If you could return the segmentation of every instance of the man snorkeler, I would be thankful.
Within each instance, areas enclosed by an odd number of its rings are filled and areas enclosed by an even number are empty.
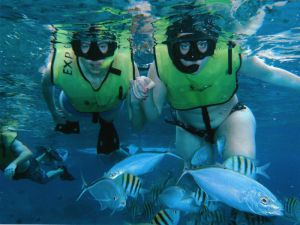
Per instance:
[[[123,101],[126,97],[130,86],[130,81],[139,75],[138,70],[134,63],[130,49],[121,48],[117,42],[116,36],[112,32],[102,31],[92,24],[87,32],[75,32],[70,43],[63,34],[62,36],[57,30],[55,34],[57,43],[54,46],[54,50],[51,54],[52,58],[49,62],[47,67],[44,71],[44,75],[42,81],[44,96],[53,119],[57,124],[56,130],[66,133],[79,133],[79,125],[78,120],[83,117],[91,117],[94,123],[99,123],[101,127],[99,133],[97,147],[97,154],[101,153],[108,154],[119,149],[119,138],[113,123],[119,112]],[[58,86],[61,90],[58,107],[55,103],[53,86]],[[132,120],[134,127],[136,121]]]

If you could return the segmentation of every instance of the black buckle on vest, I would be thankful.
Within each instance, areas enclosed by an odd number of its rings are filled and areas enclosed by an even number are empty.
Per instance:
[[[117,69],[118,68],[111,67],[110,70],[111,73],[119,76],[121,75],[121,70]]]

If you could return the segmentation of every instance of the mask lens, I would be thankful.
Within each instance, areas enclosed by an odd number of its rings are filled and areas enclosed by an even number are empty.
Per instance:
[[[106,54],[107,53],[109,49],[109,45],[108,42],[100,42],[99,44],[98,42],[98,47],[99,49],[102,54]]]
[[[201,40],[197,42],[197,46],[198,50],[202,53],[205,53],[207,51],[208,47],[208,42],[205,40]]]
[[[86,54],[88,51],[90,47],[91,43],[92,42],[85,41],[83,42],[81,42],[80,46],[82,53]]]
[[[190,46],[191,46],[189,42],[181,42],[179,46],[179,47],[181,54],[185,55],[189,52],[190,48]]]

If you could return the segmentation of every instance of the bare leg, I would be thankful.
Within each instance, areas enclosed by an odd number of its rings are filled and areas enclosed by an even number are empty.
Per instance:
[[[185,160],[187,166],[189,166],[192,159],[196,151],[197,151],[202,147],[208,144],[207,143],[203,138],[202,138],[192,134],[179,127],[176,127],[176,145],[175,154],[179,155],[180,156]],[[211,153],[208,157],[210,162],[206,162],[209,163],[212,161],[213,157],[213,151],[211,151]]]
[[[47,175],[49,179],[52,179],[58,176],[59,176],[64,173],[64,170],[61,168],[59,168],[55,170],[51,170],[47,172]]]
[[[48,153],[42,153],[42,154],[35,158],[39,163],[41,160],[43,160],[43,159],[46,155]]]
[[[225,138],[225,144],[223,152],[223,161],[230,157],[236,155],[241,155],[255,159],[256,155],[255,136],[256,126],[256,122],[254,116],[251,111],[247,106],[246,109],[239,110],[234,112],[228,116],[224,122],[220,125],[216,132],[216,138],[223,137]]]

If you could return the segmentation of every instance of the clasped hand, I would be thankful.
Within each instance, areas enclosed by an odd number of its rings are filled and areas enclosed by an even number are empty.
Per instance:
[[[131,88],[132,92],[136,99],[141,100],[145,100],[148,96],[149,91],[153,88],[154,88],[155,84],[149,77],[141,76],[139,77],[135,78],[137,79],[131,81]]]

